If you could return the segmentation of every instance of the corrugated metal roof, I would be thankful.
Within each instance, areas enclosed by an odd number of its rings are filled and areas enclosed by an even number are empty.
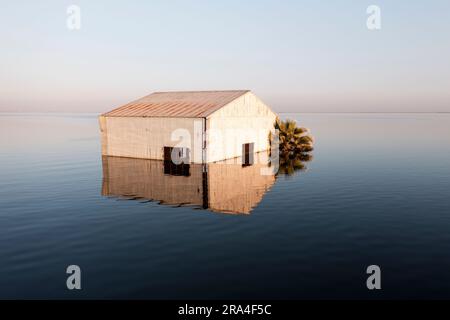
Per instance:
[[[114,117],[206,117],[217,110],[249,91],[250,90],[229,90],[227,91],[195,91],[173,92],[156,92],[127,104],[111,111],[103,114],[103,116]]]

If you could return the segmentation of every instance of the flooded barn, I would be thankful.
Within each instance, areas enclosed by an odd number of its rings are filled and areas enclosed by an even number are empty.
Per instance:
[[[177,163],[209,163],[238,157],[242,157],[244,162],[252,162],[253,154],[269,148],[268,136],[273,127],[276,115],[271,109],[249,90],[230,90],[223,91],[156,92],[101,115],[99,119],[102,139],[102,155],[107,156],[114,156],[160,160],[173,160]]]

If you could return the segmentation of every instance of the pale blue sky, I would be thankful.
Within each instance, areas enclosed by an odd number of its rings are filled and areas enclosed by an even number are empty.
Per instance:
[[[276,111],[319,112],[450,111],[450,1],[408,1],[404,0],[388,1],[261,1],[103,1],[99,0],[47,1],[2,1],[0,5],[0,111],[102,112],[155,91],[182,90],[251,89]],[[366,27],[366,7],[372,3],[381,7],[381,31],[369,31]],[[81,8],[81,31],[69,31],[66,26],[66,8],[74,3]]]

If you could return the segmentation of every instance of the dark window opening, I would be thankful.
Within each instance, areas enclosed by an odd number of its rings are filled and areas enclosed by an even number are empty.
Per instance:
[[[247,143],[242,145],[242,165],[245,166],[249,166],[253,164],[254,162],[254,143]]]
[[[190,176],[190,152],[189,148],[169,147],[164,147],[164,174],[179,176]]]
[[[164,147],[164,161],[170,161],[174,163],[175,164],[189,164],[190,162],[190,149],[188,148],[174,147]]]

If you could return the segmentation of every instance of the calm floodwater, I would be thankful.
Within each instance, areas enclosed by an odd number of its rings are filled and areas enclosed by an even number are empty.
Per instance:
[[[309,170],[290,176],[279,176],[250,214],[238,215],[218,213],[191,208],[160,205],[155,202],[129,201],[105,195],[97,120],[94,115],[21,115],[1,114],[0,119],[0,298],[314,298],[450,298],[450,114],[289,114],[311,130],[316,139],[314,160],[307,164]],[[382,271],[382,290],[375,292],[366,290],[366,266],[378,264]],[[66,266],[78,264],[82,270],[82,291],[66,290]],[[152,181],[143,181],[150,187]]]

